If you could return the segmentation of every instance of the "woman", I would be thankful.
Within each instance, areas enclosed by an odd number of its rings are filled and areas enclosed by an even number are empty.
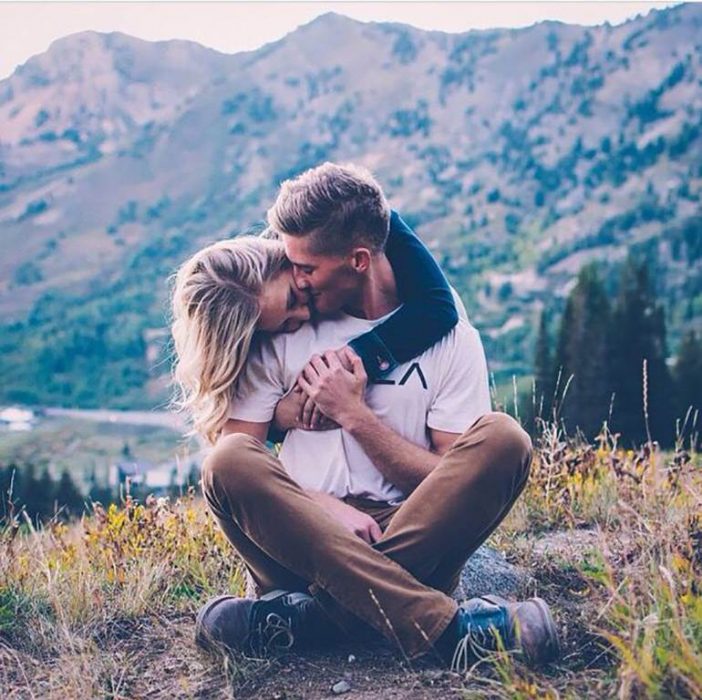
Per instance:
[[[173,375],[181,391],[175,405],[190,414],[195,432],[214,445],[226,421],[232,393],[257,333],[294,332],[311,317],[305,294],[295,287],[291,266],[279,241],[260,237],[244,236],[218,242],[199,251],[183,264],[176,274],[172,298],[172,330],[177,358]],[[395,274],[398,294],[403,303],[399,310],[379,326],[351,341],[350,346],[361,357],[370,380],[381,378],[398,365],[419,355],[448,333],[458,322],[458,314],[448,282],[426,247],[396,213],[392,211],[388,239],[385,251]],[[283,431],[300,424],[293,419],[304,408],[308,417],[312,407],[305,397],[291,393],[289,402],[281,401],[275,417],[276,428]],[[335,427],[328,422],[317,428]],[[302,427],[313,426],[308,418]]]

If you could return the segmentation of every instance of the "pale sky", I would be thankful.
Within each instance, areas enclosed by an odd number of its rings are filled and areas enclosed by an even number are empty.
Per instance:
[[[671,6],[677,2],[554,2],[516,1],[468,2],[449,0],[429,2],[407,2],[400,0],[381,2],[276,2],[263,0],[258,2],[7,2],[0,0],[0,80],[10,75],[17,66],[33,55],[44,52],[55,39],[84,30],[105,32],[118,31],[147,40],[188,39],[226,53],[251,50],[278,39],[321,14],[332,11],[363,21],[391,21],[409,24],[421,28],[455,32],[498,27],[522,27],[548,19],[583,25],[616,24],[655,8]]]

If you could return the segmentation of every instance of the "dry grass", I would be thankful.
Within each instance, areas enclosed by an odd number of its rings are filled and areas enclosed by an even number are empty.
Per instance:
[[[476,664],[467,674],[435,677],[395,659],[379,666],[374,655],[360,677],[369,697],[447,697],[562,698],[601,697],[637,698],[702,697],[702,469],[699,456],[684,449],[682,439],[674,453],[663,454],[650,444],[637,451],[623,451],[606,429],[595,446],[565,439],[555,426],[545,426],[527,492],[492,541],[513,560],[533,570],[537,592],[553,603],[565,643],[564,656],[559,665],[535,673],[509,655],[495,655]],[[190,496],[177,503],[157,501],[101,510],[73,525],[52,524],[38,532],[19,522],[0,533],[0,685],[4,697],[51,698],[222,697],[234,687],[255,686],[257,696],[277,694],[286,672],[296,673],[296,692],[286,697],[322,697],[330,690],[324,661],[276,666],[217,661],[198,653],[192,640],[194,612],[205,598],[223,591],[243,592],[243,572],[227,543],[198,500]]]
[[[106,511],[97,505],[94,515],[70,526],[55,523],[38,532],[25,525],[21,534],[18,522],[3,532],[0,541],[0,687],[19,697],[155,697],[193,694],[203,683],[210,688],[222,687],[221,674],[196,652],[192,644],[193,613],[200,600],[226,589],[242,593],[243,573],[226,540],[198,502],[191,497],[178,504],[152,499],[144,506],[128,501],[123,508],[111,507]]]
[[[499,679],[499,688],[486,679],[491,696],[516,698],[603,696],[625,698],[702,698],[702,463],[699,456],[685,449],[682,438],[673,453],[662,453],[651,443],[636,451],[619,449],[615,438],[604,429],[596,446],[565,439],[555,425],[545,426],[529,488],[495,539],[514,559],[532,567],[544,597],[554,602],[565,628],[566,654],[555,674],[535,674],[515,665],[510,657],[498,658],[492,669]],[[554,529],[570,531],[570,536],[537,535]],[[542,541],[561,544],[552,548],[538,546]],[[585,538],[586,546],[577,546]]]

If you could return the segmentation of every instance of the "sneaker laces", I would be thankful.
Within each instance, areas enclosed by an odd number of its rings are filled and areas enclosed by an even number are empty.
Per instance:
[[[262,632],[267,648],[273,647],[281,649],[288,649],[292,647],[294,643],[294,635],[292,629],[292,618],[284,618],[273,612],[266,615],[266,624]]]
[[[471,665],[471,661],[484,659],[490,652],[501,646],[502,642],[501,637],[497,629],[492,625],[488,628],[468,623],[465,633],[457,643],[451,661],[450,670],[460,673],[466,673]]]
[[[458,672],[466,672],[470,667],[472,660],[485,658],[489,652],[502,649],[509,643],[510,630],[507,610],[503,607],[479,598],[469,600],[461,609],[464,615],[462,628],[452,656],[451,669]]]
[[[249,646],[256,652],[261,652],[272,649],[290,649],[294,643],[294,635],[292,629],[292,621],[291,617],[284,618],[275,612],[267,613],[264,621],[260,622],[251,630],[249,638]]]

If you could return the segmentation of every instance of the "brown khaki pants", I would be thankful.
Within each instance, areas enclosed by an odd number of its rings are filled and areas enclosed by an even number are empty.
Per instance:
[[[360,620],[398,644],[409,658],[428,652],[456,613],[457,605],[449,596],[456,587],[465,561],[501,522],[525,486],[531,460],[531,440],[515,420],[503,413],[489,413],[477,420],[445,454],[435,468],[401,505],[396,506],[348,497],[345,502],[373,516],[383,531],[383,537],[372,546],[331,518],[287,473],[281,463],[260,441],[241,433],[222,437],[203,464],[203,490],[209,506],[226,535],[244,561],[260,593],[277,588],[311,592],[334,622],[349,633]]]

